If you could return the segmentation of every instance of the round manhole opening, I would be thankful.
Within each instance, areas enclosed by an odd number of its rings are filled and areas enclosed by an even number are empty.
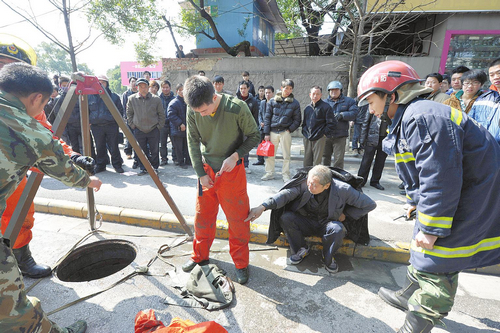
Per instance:
[[[113,239],[115,240],[103,240],[88,244],[75,249],[60,263],[56,269],[56,275],[60,280],[68,282],[76,282],[91,281],[109,276],[123,269],[133,262],[137,254],[137,248],[132,242]]]

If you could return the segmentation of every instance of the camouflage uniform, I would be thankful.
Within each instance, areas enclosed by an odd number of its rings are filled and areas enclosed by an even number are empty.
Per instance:
[[[0,91],[0,216],[6,207],[6,200],[13,191],[21,179],[26,176],[28,169],[33,165],[45,173],[69,186],[86,188],[90,182],[90,179],[84,170],[78,167],[65,155],[62,147],[58,141],[52,139],[52,133],[46,129],[36,120],[28,115],[23,104],[13,95]],[[41,307],[38,299],[26,296],[23,280],[11,249],[4,242],[0,237],[0,332],[68,332],[48,320]]]

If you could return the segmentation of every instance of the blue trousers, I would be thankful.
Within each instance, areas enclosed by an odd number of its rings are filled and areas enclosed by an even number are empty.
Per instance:
[[[345,228],[341,222],[335,221],[329,221],[321,222],[314,218],[307,217],[294,212],[287,211],[283,213],[280,219],[280,224],[284,231],[291,248],[291,253],[296,253],[303,247],[307,247],[305,237],[317,236],[322,238],[323,252],[324,261],[326,265],[330,265],[332,261],[333,256],[343,243],[343,239],[345,235]]]

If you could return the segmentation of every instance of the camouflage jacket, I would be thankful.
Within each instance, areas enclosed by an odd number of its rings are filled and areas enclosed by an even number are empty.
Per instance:
[[[65,153],[60,143],[52,138],[52,133],[44,127],[38,121],[27,114],[24,106],[19,99],[10,94],[0,91],[0,217],[5,209],[6,198],[12,193],[22,177],[24,177],[31,166],[35,166],[44,173],[72,187],[87,187],[90,182],[89,177],[85,171],[74,164]]]

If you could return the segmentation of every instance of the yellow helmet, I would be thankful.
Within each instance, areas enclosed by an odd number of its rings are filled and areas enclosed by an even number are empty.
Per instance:
[[[21,39],[12,35],[0,33],[0,57],[5,57],[13,59],[22,61],[34,66],[36,65],[37,56],[33,48],[27,43]]]

